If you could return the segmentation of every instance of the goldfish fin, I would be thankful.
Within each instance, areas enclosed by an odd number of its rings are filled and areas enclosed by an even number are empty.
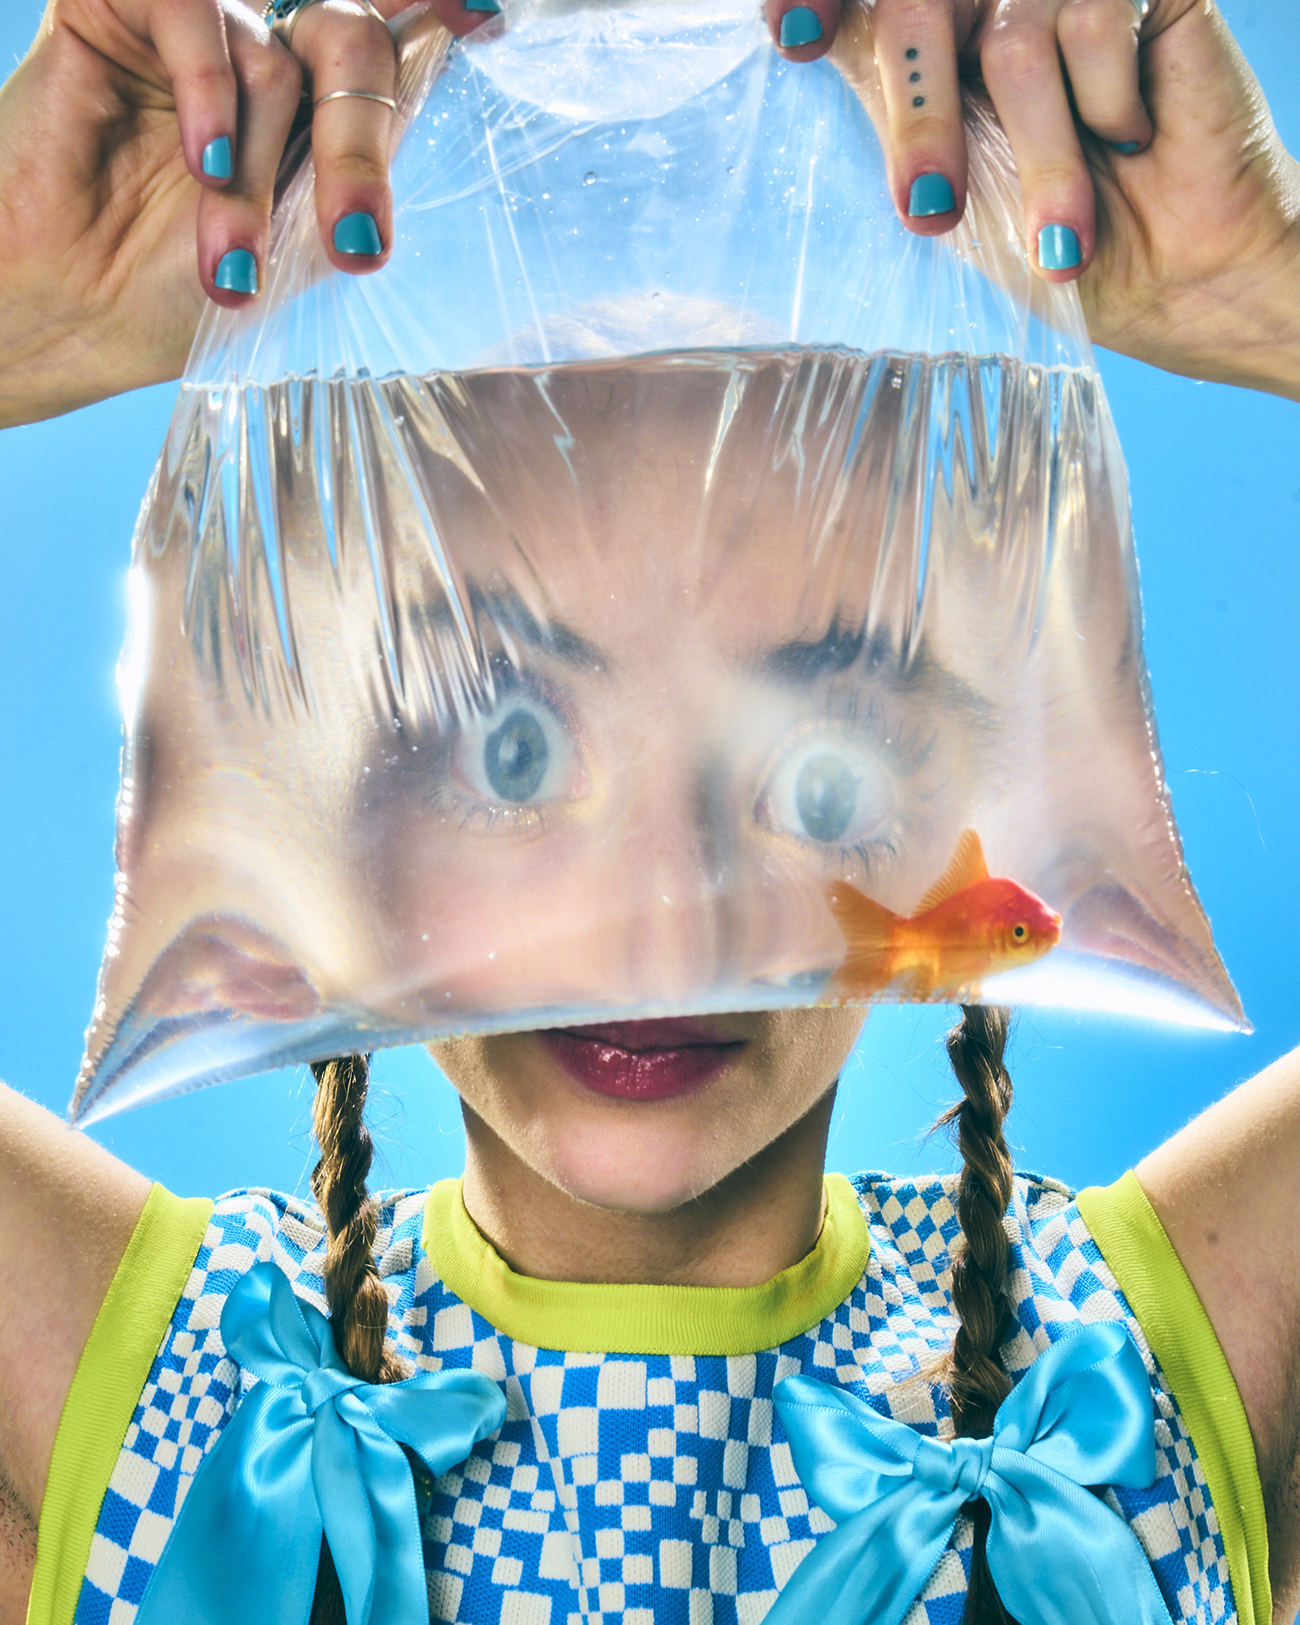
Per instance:
[[[848,999],[867,997],[888,985],[892,974],[891,962],[899,928],[903,923],[900,917],[868,897],[849,881],[834,881],[826,887],[827,900],[845,939],[847,951],[843,962],[833,979],[831,989],[835,994]]]
[[[989,877],[979,838],[974,829],[966,829],[959,838],[952,858],[943,874],[926,893],[913,911],[913,918],[931,911],[948,898],[976,883]]]

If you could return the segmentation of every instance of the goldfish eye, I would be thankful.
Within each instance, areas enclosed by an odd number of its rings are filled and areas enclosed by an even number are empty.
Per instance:
[[[1022,942],[1026,940],[1028,936],[1028,927],[1023,923],[1017,923],[1012,930],[1012,936],[1016,942]]]
[[[885,823],[894,809],[893,779],[871,752],[853,741],[822,737],[809,740],[786,754],[771,773],[759,802],[758,817],[772,828],[825,844],[859,839]]]

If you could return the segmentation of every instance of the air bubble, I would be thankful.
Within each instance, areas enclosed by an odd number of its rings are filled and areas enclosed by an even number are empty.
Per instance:
[[[594,171],[588,171],[583,178],[583,183],[586,185],[592,185],[596,180],[596,175]]]

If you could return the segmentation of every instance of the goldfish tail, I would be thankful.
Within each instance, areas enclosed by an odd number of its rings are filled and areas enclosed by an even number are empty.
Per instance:
[[[826,888],[827,900],[846,942],[846,956],[832,979],[828,992],[835,997],[851,1000],[869,997],[885,988],[892,981],[896,946],[903,919],[871,899],[848,881],[833,881]]]

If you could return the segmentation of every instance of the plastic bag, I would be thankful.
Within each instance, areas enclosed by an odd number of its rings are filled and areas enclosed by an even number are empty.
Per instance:
[[[915,239],[895,220],[847,26],[839,64],[785,64],[752,5],[723,0],[560,7],[522,0],[454,47],[430,25],[405,36],[394,256],[371,278],[332,274],[317,241],[309,165],[292,182],[276,219],[266,295],[250,312],[207,315],[135,538],[130,633],[120,672],[126,731],[116,910],[73,1114],[86,1121],[140,1101],[286,1062],[458,1032],[843,1000],[979,999],[1128,1011],[1208,1026],[1245,1025],[1186,871],[1160,764],[1144,664],[1124,469],[1074,292],[1027,273],[1010,152],[989,114],[970,108],[971,197],[963,226],[943,239]]]

